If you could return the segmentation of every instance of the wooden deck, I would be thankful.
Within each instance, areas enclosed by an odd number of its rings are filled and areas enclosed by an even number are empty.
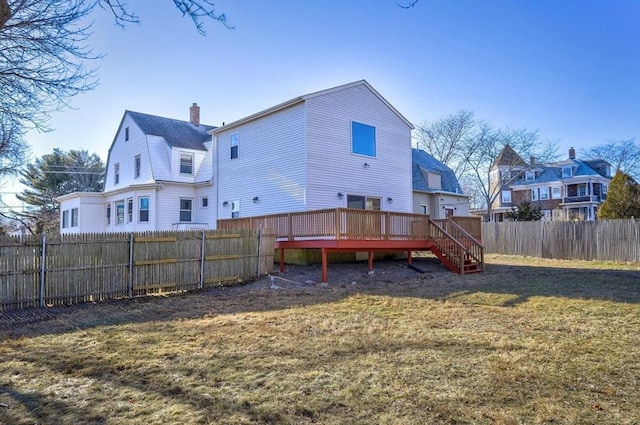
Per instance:
[[[373,270],[373,253],[379,251],[397,251],[406,252],[410,264],[413,251],[432,251],[450,270],[461,274],[482,271],[484,266],[483,247],[479,241],[481,219],[477,217],[454,217],[444,220],[431,220],[429,216],[417,214],[339,208],[223,220],[218,220],[218,228],[225,229],[249,228],[254,230],[269,229],[276,233],[275,248],[280,250],[280,269],[284,272],[284,253],[286,249],[320,249],[322,257],[322,281],[327,282],[327,253],[332,252],[367,252],[369,270]]]

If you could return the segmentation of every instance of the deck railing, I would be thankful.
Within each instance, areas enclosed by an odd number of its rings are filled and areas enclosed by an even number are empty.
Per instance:
[[[420,240],[429,239],[429,216],[416,214],[384,211],[375,211],[355,209],[339,208],[331,209],[286,213],[243,218],[218,220],[218,228],[223,229],[245,228],[254,230],[265,229],[272,229],[280,240],[328,239],[343,240]]]
[[[436,224],[443,229],[449,237],[457,241],[464,251],[464,256],[466,260],[470,260],[477,264],[481,269],[484,264],[484,249],[480,241],[473,236],[459,224],[453,220],[447,219],[443,220],[433,220],[433,223]]]
[[[309,239],[362,240],[426,240],[431,239],[430,218],[426,215],[385,211],[376,211],[356,209],[337,208],[309,211],[275,214],[243,218],[218,220],[217,225],[219,229],[272,229],[276,234],[278,239],[291,241]],[[457,226],[478,242],[481,237],[481,217],[451,217]]]

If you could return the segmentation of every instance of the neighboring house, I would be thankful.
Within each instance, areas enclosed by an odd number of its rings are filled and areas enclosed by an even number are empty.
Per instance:
[[[422,150],[412,149],[413,208],[413,213],[426,214],[437,220],[451,216],[468,216],[470,208],[469,195],[464,195],[460,185],[453,171],[447,166]]]
[[[575,158],[575,150],[570,147],[568,160],[544,164],[531,161],[528,165],[521,159],[517,166],[510,168],[511,174],[507,184],[502,188],[499,204],[492,212],[492,221],[503,221],[505,212],[525,201],[530,202],[533,208],[540,208],[544,215],[543,220],[577,220],[592,221],[596,219],[598,206],[606,199],[609,182],[611,181],[610,164],[601,159],[589,160],[579,160]],[[495,178],[499,177],[498,173],[493,172],[489,175]]]
[[[125,112],[109,151],[104,191],[100,193],[76,192],[59,197],[61,216],[61,233],[121,232],[198,228],[207,228],[215,226],[215,215],[209,214],[208,201],[212,185],[212,143],[209,131],[216,127],[199,124],[199,107],[194,103],[190,109],[190,121],[182,121],[129,111]]]
[[[60,197],[61,233],[163,230],[198,228],[216,228],[217,219],[341,207],[412,212],[411,147],[412,124],[365,81],[356,82],[301,96],[218,128],[199,124],[199,107],[193,103],[189,122],[126,111],[109,152],[105,189],[102,193],[74,193]]]

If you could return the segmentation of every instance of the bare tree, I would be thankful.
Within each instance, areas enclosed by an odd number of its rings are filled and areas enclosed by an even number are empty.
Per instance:
[[[486,219],[490,219],[492,207],[500,195],[502,188],[514,182],[528,165],[523,158],[530,158],[538,162],[546,162],[556,159],[557,155],[555,143],[551,142],[540,143],[538,132],[525,129],[512,129],[498,130],[485,123],[481,125],[473,137],[469,139],[467,148],[470,153],[467,166],[467,184],[473,186],[473,190],[478,194],[483,205],[486,209]]]
[[[438,119],[430,123],[425,121],[425,122],[417,126],[414,135],[417,147],[425,151],[438,160],[442,162],[451,168],[457,176],[464,175],[466,167],[468,163],[469,149],[472,145],[469,140],[473,138],[478,126],[482,124],[475,121],[473,112],[466,110],[461,110],[456,113]]]
[[[580,150],[580,155],[586,159],[594,159],[598,158],[603,159],[608,162],[613,168],[613,172],[620,170],[632,177],[637,181],[640,181],[640,144],[633,139],[621,140],[610,141],[606,144],[598,145],[589,149],[584,149]]]
[[[99,6],[110,11],[119,25],[139,22],[138,16],[126,7],[122,0],[0,0],[0,144],[0,178],[3,170],[14,168],[17,164],[16,159],[24,159],[25,150],[23,136],[27,128],[34,128],[44,131],[50,130],[48,123],[50,113],[67,105],[70,98],[94,88],[97,83],[96,71],[86,65],[90,60],[100,58],[87,46],[91,33],[91,25],[82,25],[86,18]],[[230,28],[225,15],[216,13],[213,3],[209,0],[172,0],[177,9],[185,16],[190,17],[201,34],[205,34],[204,23],[207,18],[216,21]]]

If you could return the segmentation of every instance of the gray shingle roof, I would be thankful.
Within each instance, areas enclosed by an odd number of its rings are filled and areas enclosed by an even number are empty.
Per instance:
[[[565,160],[548,164],[537,164],[533,167],[542,171],[535,180],[529,181],[522,180],[512,184],[511,186],[517,186],[549,182],[558,182],[565,179],[583,176],[605,176],[591,167],[595,166],[606,165],[607,163],[601,160],[593,161],[585,161],[574,159]],[[575,171],[572,177],[562,177],[562,167],[571,166],[575,168]]]
[[[463,194],[462,189],[453,171],[447,166],[422,150],[413,148],[412,151],[412,172],[413,190],[427,192],[433,192],[440,191]],[[423,171],[437,173],[441,175],[441,189],[430,188],[424,175]]]
[[[217,127],[201,124],[197,126],[188,121],[184,121],[156,116],[132,111],[125,111],[131,117],[145,134],[163,137],[171,146],[176,147],[197,150],[206,150],[204,142],[211,140],[211,136],[207,132]]]

